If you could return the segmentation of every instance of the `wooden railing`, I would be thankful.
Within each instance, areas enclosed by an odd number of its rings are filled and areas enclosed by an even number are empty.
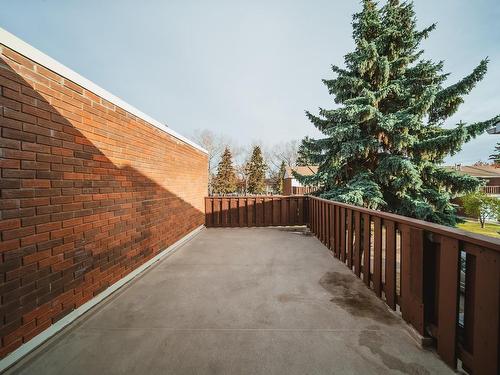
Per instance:
[[[400,312],[403,318],[422,336],[432,338],[436,345],[437,352],[450,367],[457,368],[457,359],[461,360],[463,369],[475,374],[498,374],[500,370],[500,240],[398,215],[372,210],[314,197],[298,196],[246,196],[242,197],[206,197],[205,202],[207,227],[234,227],[300,225],[308,224],[311,230],[322,242],[392,309]]]
[[[264,226],[280,226],[305,225],[308,221],[308,210],[307,197],[301,196],[252,196],[230,197],[215,197],[205,197],[205,225],[208,227],[241,227]]]
[[[496,195],[500,195],[500,186],[483,186],[482,189],[483,192],[487,194]]]
[[[343,262],[392,309],[400,311],[403,318],[423,336],[432,337],[436,343],[437,352],[448,365],[455,369],[459,357],[465,370],[475,374],[498,374],[500,370],[499,360],[500,280],[500,240],[401,216],[358,207],[309,196],[309,225],[312,232]]]
[[[306,186],[304,187],[300,187],[292,186],[292,195],[305,195],[310,194],[316,191],[318,189],[315,187]]]

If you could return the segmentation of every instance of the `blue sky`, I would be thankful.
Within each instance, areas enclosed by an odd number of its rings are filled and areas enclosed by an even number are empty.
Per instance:
[[[350,23],[352,14],[360,8],[360,2],[351,0],[229,1],[146,1],[1,0],[0,26],[182,134],[189,136],[197,129],[209,129],[224,134],[240,144],[260,141],[271,144],[318,134],[304,116],[304,110],[316,111],[318,107],[332,107],[334,103],[320,79],[332,77],[330,64],[343,64],[343,56],[353,48]],[[461,120],[468,122],[483,120],[500,113],[500,2],[496,0],[415,0],[417,15],[421,27],[436,21],[439,25],[424,46],[427,58],[445,61],[445,70],[451,72],[450,83],[470,72],[483,57],[490,56],[490,64],[487,76],[468,97],[458,113],[449,122],[450,126]],[[465,146],[462,152],[447,161],[469,163],[488,158],[500,136],[484,135]]]

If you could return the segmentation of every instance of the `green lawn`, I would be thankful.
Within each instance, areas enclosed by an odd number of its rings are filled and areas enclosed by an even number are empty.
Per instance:
[[[458,228],[468,231],[489,236],[493,237],[500,238],[500,234],[498,233],[500,230],[500,224],[494,224],[486,223],[484,228],[481,228],[478,221],[469,221],[469,220],[464,223],[458,225]]]

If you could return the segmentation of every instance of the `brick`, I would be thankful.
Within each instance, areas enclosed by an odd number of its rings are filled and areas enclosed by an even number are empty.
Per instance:
[[[36,213],[34,208],[18,208],[14,209],[2,210],[2,219],[6,219],[24,217],[32,216]]]
[[[21,168],[23,169],[36,170],[46,170],[46,171],[50,170],[50,163],[41,162],[24,160],[21,163]]]
[[[8,48],[4,48],[2,52],[2,54],[6,56],[8,58],[29,69],[34,70],[35,66],[34,62],[21,55],[14,51]]]
[[[20,149],[21,142],[20,141],[4,138],[0,138],[0,147],[4,148],[19,149]]]
[[[21,246],[26,246],[42,242],[49,240],[50,236],[49,233],[42,233],[34,235],[30,236],[24,237],[21,239]]]
[[[3,231],[2,236],[3,240],[7,240],[16,239],[31,235],[35,233],[35,227],[23,227],[25,228],[20,228],[9,230]]]
[[[32,207],[49,205],[50,203],[50,198],[46,197],[41,197],[43,198],[36,197],[38,198],[22,199],[21,202],[21,207]]]
[[[24,188],[50,188],[51,184],[50,180],[49,180],[48,180],[26,179],[28,180],[21,180],[21,186]]]
[[[35,142],[36,140],[36,135],[28,133],[23,132],[22,130],[18,130],[6,128],[2,128],[2,136],[6,138],[16,140],[30,142]]]
[[[19,169],[21,164],[21,161],[16,159],[0,159],[0,168],[6,168]]]
[[[19,248],[20,244],[20,241],[17,239],[13,239],[15,240],[9,240],[11,241],[4,240],[1,242],[0,243],[0,252],[2,253],[7,251],[12,250]]]
[[[15,150],[5,149],[2,154],[4,158],[12,159],[25,160],[35,160],[35,153],[26,151]],[[22,132],[17,132],[20,133]]]
[[[36,160],[39,161],[47,161],[45,160],[38,160],[41,155],[39,154],[48,154],[52,151],[51,150],[50,146],[45,145],[37,143],[22,142],[22,150],[25,151],[30,151],[38,153],[36,156]]]
[[[0,289],[3,300],[0,309],[4,331],[0,335],[3,344],[0,359],[19,344],[27,341],[73,310],[104,290],[190,230],[203,223],[203,198],[207,177],[206,156],[102,98],[9,49],[10,57],[4,57],[12,67],[0,69],[0,105],[4,106],[0,116],[2,134],[0,138],[1,194],[0,205],[1,213],[0,272],[3,276]],[[153,181],[169,181],[168,192]],[[175,197],[181,195],[186,203]],[[9,50],[0,46],[0,52]]]
[[[0,188],[3,189],[19,189],[21,186],[20,181],[17,179],[4,179],[0,180]]]
[[[2,169],[2,177],[5,178],[17,178],[24,179],[35,178],[36,172],[37,171],[32,170],[28,170],[8,169]]]
[[[64,237],[73,234],[73,229],[71,228],[65,228],[63,229],[51,231],[50,235],[51,239],[55,239]]]
[[[62,77],[55,73],[39,65],[37,65],[36,68],[37,73],[38,73],[43,76],[58,83],[62,83],[63,79]]]
[[[36,252],[36,253],[23,257],[23,263],[26,265],[28,265],[32,263],[37,262],[43,259],[50,257],[51,253],[51,250],[46,250],[44,251]]]
[[[11,219],[9,220],[4,220],[0,221],[0,231],[2,231],[10,229],[15,229],[20,227],[21,226],[21,222],[20,219]]]
[[[18,111],[13,110],[8,108],[4,108],[4,116],[11,119],[20,121],[28,123],[36,124],[37,122],[37,117],[29,114]]]

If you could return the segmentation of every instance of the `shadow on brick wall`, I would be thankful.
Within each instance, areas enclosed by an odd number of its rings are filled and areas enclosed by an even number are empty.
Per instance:
[[[5,60],[0,62],[0,83],[2,87],[0,120],[2,131],[0,140],[2,149],[1,170],[1,211],[0,276],[1,314],[0,336],[2,340],[0,359],[106,288],[203,223],[204,213],[147,177],[138,170],[129,166],[120,168],[114,164],[61,113],[39,94],[40,87],[25,80],[20,76],[31,73],[20,66],[20,75]]]

